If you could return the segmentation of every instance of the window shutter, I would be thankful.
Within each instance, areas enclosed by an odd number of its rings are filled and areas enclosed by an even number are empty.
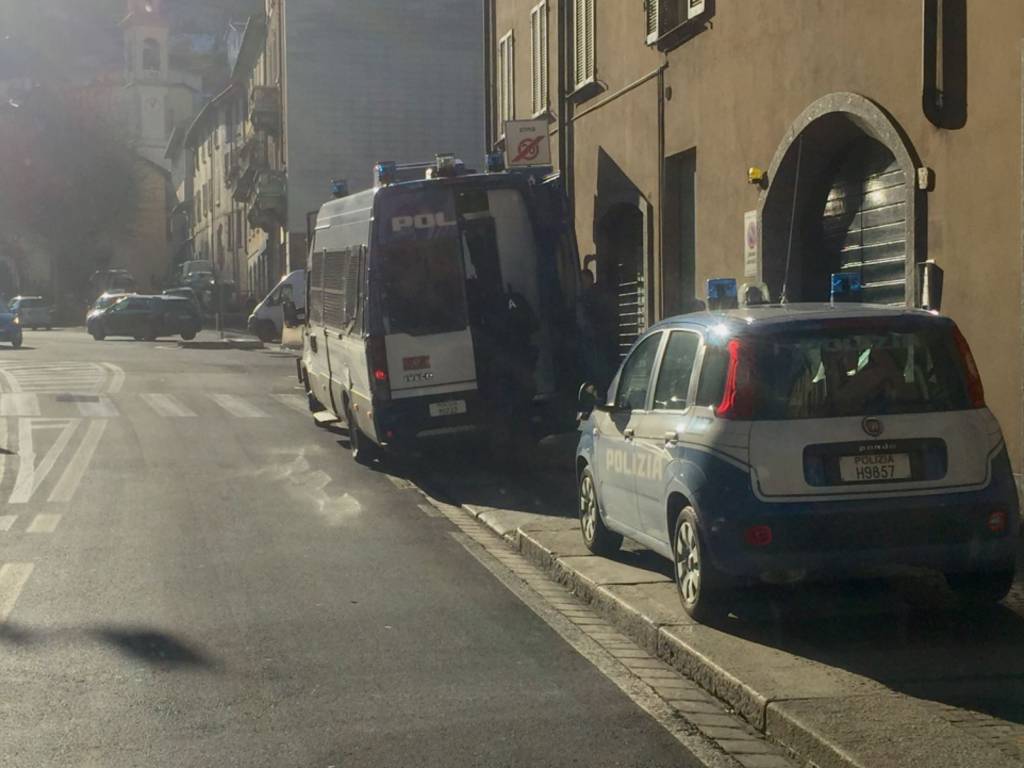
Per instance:
[[[660,31],[659,27],[660,15],[660,0],[646,0],[646,31],[648,42],[656,40]]]
[[[540,111],[540,45],[540,10],[539,6],[531,11],[531,100],[532,112],[535,114]]]
[[[585,0],[586,10],[586,75],[585,79],[588,81],[593,79],[595,75],[595,33],[594,35],[595,15],[594,0]]]
[[[586,80],[585,70],[586,64],[585,20],[587,0],[575,0],[573,28],[574,34],[574,77],[575,85],[578,86]]]
[[[539,16],[539,36],[540,40],[539,63],[540,73],[539,82],[539,103],[536,112],[547,110],[549,103],[549,60],[549,39],[548,35],[547,2],[540,5]]]

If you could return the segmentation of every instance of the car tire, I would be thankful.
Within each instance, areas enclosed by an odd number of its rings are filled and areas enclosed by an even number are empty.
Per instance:
[[[953,573],[945,573],[945,580],[963,608],[981,608],[993,606],[1003,600],[1013,586],[1015,575],[1013,567],[1003,569],[983,572]]]
[[[272,322],[268,321],[263,321],[256,327],[256,334],[260,341],[264,343],[268,343],[272,342],[275,336],[276,328]]]
[[[12,340],[11,344],[13,349],[21,349],[23,342],[23,337],[19,337],[13,340]]]
[[[578,489],[580,528],[585,546],[594,554],[604,556],[610,556],[617,552],[621,547],[623,540],[622,536],[609,530],[603,522],[601,515],[594,478],[589,468],[585,468],[581,474]]]
[[[697,622],[703,623],[719,615],[721,595],[721,578],[710,562],[701,534],[697,516],[692,506],[686,506],[679,512],[672,538],[672,547],[674,579],[682,605],[687,614]]]
[[[186,332],[181,334],[181,338],[185,341],[191,341],[195,339],[197,333],[189,331],[191,332]]]
[[[105,338],[105,334],[101,331],[92,331],[91,334],[95,341],[103,341]]]
[[[348,429],[351,454],[356,462],[363,465],[371,465],[379,453],[379,449],[358,426],[352,414],[350,405],[346,401],[345,413],[346,425]]]

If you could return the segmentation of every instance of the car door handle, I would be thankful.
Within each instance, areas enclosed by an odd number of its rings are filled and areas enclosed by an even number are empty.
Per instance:
[[[623,430],[623,435],[626,439],[630,439],[634,438],[635,434],[635,430],[632,428],[627,428]]]

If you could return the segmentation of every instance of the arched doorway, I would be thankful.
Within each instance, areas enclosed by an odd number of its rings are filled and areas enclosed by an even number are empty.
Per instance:
[[[890,118],[868,99],[852,94],[834,94],[815,103],[797,120],[780,147],[769,173],[770,186],[762,198],[762,276],[772,295],[791,301],[827,301],[830,289],[829,274],[841,271],[858,273],[864,286],[863,301],[905,306],[913,300],[914,264],[925,257],[917,250],[924,245],[915,232],[924,207],[914,182],[917,163],[908,144]]]
[[[606,323],[611,327],[602,330],[607,344],[606,354],[615,367],[646,327],[646,290],[644,276],[645,254],[645,217],[636,205],[622,203],[611,206],[599,220],[597,250],[597,287],[604,294],[605,300],[613,309]]]

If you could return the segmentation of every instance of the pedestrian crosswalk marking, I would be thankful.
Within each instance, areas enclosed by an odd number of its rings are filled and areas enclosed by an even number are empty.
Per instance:
[[[17,515],[5,515],[0,517],[0,532],[7,532],[11,530],[17,519]]]
[[[124,380],[124,371],[117,366],[106,363],[57,362],[49,363],[0,361],[0,389],[10,393],[55,393],[73,391],[95,393],[120,393]]]
[[[60,522],[62,515],[58,514],[38,514],[33,520],[27,529],[27,533],[53,533],[56,529]]]
[[[196,413],[169,395],[159,394],[144,394],[140,397],[159,415],[164,417],[181,418],[189,418],[196,417]]]
[[[88,418],[111,418],[119,416],[119,411],[110,399],[102,396],[94,401],[80,401],[76,403],[79,411],[82,416]]]
[[[19,419],[18,470],[14,488],[8,502],[10,505],[28,503],[53,468],[61,454],[66,448],[80,423],[78,419],[68,420],[29,419]],[[35,464],[33,433],[39,430],[61,430],[59,435],[38,465]]]
[[[91,422],[84,438],[49,497],[48,501],[52,503],[67,503],[72,500],[99,444],[108,423],[106,420],[96,420]]]
[[[272,396],[279,402],[287,407],[302,413],[309,413],[309,408],[308,400],[305,395],[289,394],[276,394]]]
[[[125,372],[120,367],[110,363],[103,363],[104,368],[108,370],[111,376],[110,381],[107,388],[107,392],[111,394],[117,394],[121,392],[125,378]]]
[[[211,394],[210,398],[230,414],[237,418],[264,418],[268,415],[239,396],[223,394]]]
[[[0,626],[6,622],[13,610],[20,594],[34,569],[34,563],[8,563],[0,566]]]
[[[40,408],[37,394],[31,393],[13,392],[0,394],[0,416],[27,417],[40,415]]]

